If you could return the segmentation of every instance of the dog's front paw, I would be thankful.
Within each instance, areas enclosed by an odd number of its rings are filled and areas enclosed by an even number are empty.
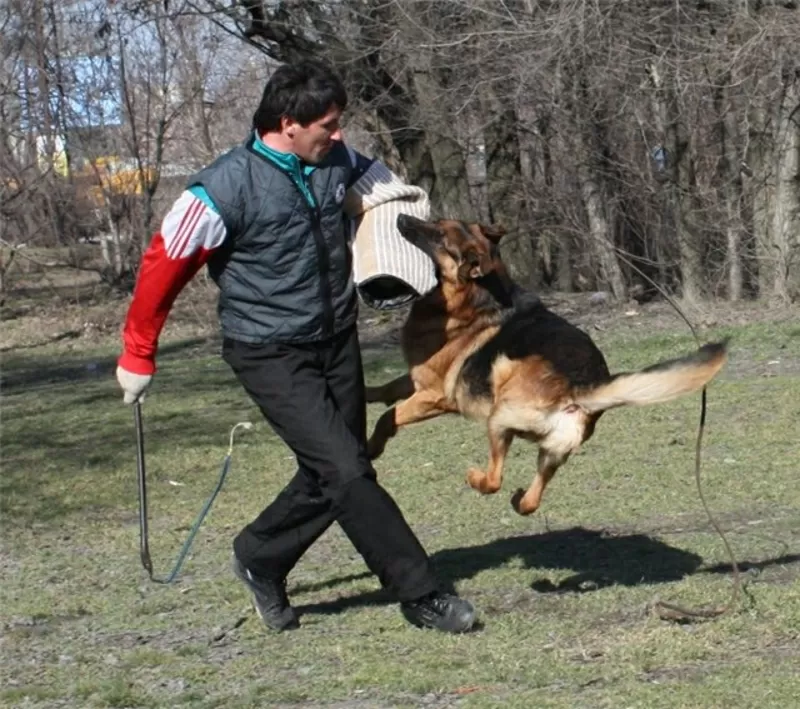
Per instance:
[[[494,494],[499,488],[491,485],[488,477],[483,471],[473,468],[468,471],[466,478],[468,484],[474,489],[482,494]]]

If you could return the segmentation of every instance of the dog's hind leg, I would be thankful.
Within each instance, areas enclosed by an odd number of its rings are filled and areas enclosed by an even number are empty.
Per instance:
[[[536,511],[540,506],[544,490],[560,466],[564,464],[569,458],[569,453],[563,454],[557,454],[540,448],[538,458],[537,474],[528,490],[518,489],[512,498],[511,503],[516,512],[522,515],[529,515]]]
[[[514,432],[498,422],[496,415],[489,417],[488,426],[488,432],[490,451],[488,466],[486,472],[474,468],[469,470],[466,478],[469,486],[483,494],[492,494],[498,491],[502,485],[504,464],[507,453],[514,437]]]
[[[413,396],[415,389],[409,373],[407,373],[380,386],[366,386],[366,399],[367,403],[383,403],[387,405],[391,405],[402,399],[406,399]]]
[[[428,391],[421,391],[414,394],[409,398],[384,412],[377,422],[367,445],[368,455],[372,461],[381,455],[389,439],[393,437],[402,426],[432,418],[451,411],[444,403],[443,395],[438,392]]]

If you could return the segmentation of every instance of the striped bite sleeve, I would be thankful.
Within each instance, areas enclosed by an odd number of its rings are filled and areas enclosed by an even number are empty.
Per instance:
[[[427,193],[420,187],[405,183],[381,162],[375,160],[347,192],[343,208],[352,220],[352,237],[354,281],[365,301],[374,308],[396,307],[432,290],[437,283],[434,263],[431,258],[401,235],[396,224],[398,215],[405,214],[426,220],[430,217],[430,205]],[[393,291],[398,287],[406,294],[396,298],[384,298],[379,295],[383,290],[382,285],[391,283]]]

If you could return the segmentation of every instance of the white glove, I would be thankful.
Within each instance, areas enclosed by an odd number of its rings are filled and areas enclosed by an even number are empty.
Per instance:
[[[116,377],[119,384],[124,392],[123,400],[125,404],[134,404],[136,401],[144,401],[144,393],[152,381],[152,375],[143,375],[130,372],[118,365],[116,372]]]

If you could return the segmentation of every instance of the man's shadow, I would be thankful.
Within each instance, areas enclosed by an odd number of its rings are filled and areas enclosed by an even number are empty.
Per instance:
[[[521,559],[526,568],[534,571],[529,586],[537,592],[546,593],[588,592],[612,585],[632,586],[676,581],[698,570],[703,561],[701,557],[643,534],[611,534],[601,531],[576,527],[543,533],[499,539],[480,545],[441,550],[432,555],[433,563],[445,581],[449,580],[453,585],[459,581],[471,578],[482,572],[500,567],[516,559]],[[378,590],[296,608],[301,613],[337,613],[352,607],[387,603],[390,599],[384,591]],[[292,593],[321,590],[371,575],[366,572],[317,584],[296,585]],[[574,572],[556,585],[543,576],[547,570],[568,570]]]

